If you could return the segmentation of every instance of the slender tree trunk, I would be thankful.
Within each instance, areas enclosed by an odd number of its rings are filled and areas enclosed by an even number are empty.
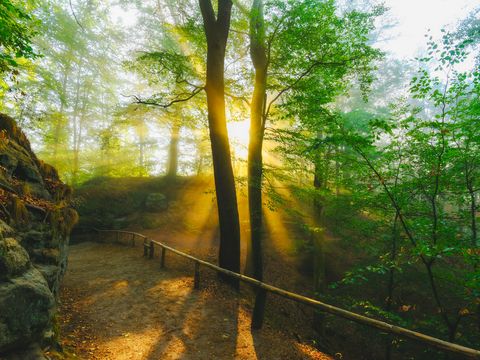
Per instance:
[[[78,175],[80,167],[80,158],[79,160],[80,154],[81,146],[83,138],[83,127],[85,120],[87,109],[88,99],[88,95],[86,87],[83,88],[82,103],[82,107],[80,111],[80,116],[76,120],[76,127],[78,127],[75,132],[76,136],[76,139],[74,143],[74,148],[73,171],[73,184],[77,183],[78,179]]]
[[[472,249],[476,249],[478,246],[478,237],[477,222],[476,215],[477,207],[475,193],[473,189],[473,187],[470,182],[469,186],[468,184],[468,189],[470,197],[470,206],[471,228],[472,237],[471,241]]]
[[[79,113],[80,97],[80,77],[81,69],[79,69],[77,76],[76,88],[75,101],[73,111],[73,151],[72,183],[75,184],[77,179],[78,161],[78,154],[77,152],[79,140],[79,125],[78,127],[79,120],[79,116],[78,111]]]
[[[169,146],[168,167],[167,173],[167,177],[173,178],[177,176],[178,166],[178,147],[180,130],[180,126],[174,122],[172,125],[171,133],[171,137]]]
[[[314,174],[313,185],[316,190],[326,189],[327,185],[328,170],[327,155],[317,154],[315,159],[314,168]],[[319,219],[321,218],[323,207],[321,196],[317,193],[313,200],[314,210],[315,213]],[[321,134],[319,132],[316,137],[320,138]]]
[[[203,137],[201,134],[197,134],[195,139],[196,147],[196,161],[195,168],[197,176],[199,176],[204,173],[205,152],[206,151]]]
[[[139,158],[140,176],[142,177],[146,175],[145,170],[145,137],[142,131],[139,135]]]
[[[391,261],[389,272],[389,278],[388,282],[387,291],[386,310],[390,312],[393,302],[393,295],[395,284],[395,269],[393,266],[394,261],[395,261],[397,256],[398,224],[398,213],[396,213],[393,224],[392,237],[390,256],[390,263]]]
[[[251,11],[250,38],[251,57],[255,70],[255,81],[253,94],[251,104],[251,116],[249,140],[248,155],[248,189],[251,237],[251,241],[254,277],[259,280],[263,280],[262,245],[262,180],[263,160],[262,155],[264,132],[264,113],[266,94],[266,88],[267,74],[266,70],[267,62],[264,30],[263,9],[263,0],[254,0]]]
[[[60,140],[60,136],[62,124],[62,119],[66,104],[66,90],[67,84],[70,68],[68,65],[63,72],[62,87],[62,92],[60,100],[60,107],[59,111],[60,115],[56,120],[54,135],[53,158],[56,162],[58,153],[58,147]]]
[[[312,231],[310,235],[313,248],[313,281],[315,294],[325,294],[326,290],[326,261],[325,254],[324,237],[316,232]],[[316,190],[326,189],[328,172],[327,156],[323,155],[320,151],[316,156],[314,162],[314,174],[313,185]],[[313,327],[320,337],[321,339],[325,339],[325,317],[323,313],[315,310],[313,322]],[[315,194],[313,201],[313,213],[318,224],[322,224],[323,220],[323,204],[322,199],[319,194]],[[319,131],[316,137],[320,139],[322,135]]]
[[[251,257],[253,268],[253,276],[257,279],[263,281],[263,260],[262,237],[262,181],[263,161],[262,154],[265,123],[265,108],[267,73],[267,50],[265,40],[265,34],[263,8],[263,0],[254,0],[252,6],[250,17],[250,53],[255,72],[255,81],[251,104],[251,116],[249,140],[248,155],[248,189],[249,209],[251,236]],[[252,323],[252,328],[260,328],[263,322],[264,310],[266,299],[266,293],[262,291],[257,291]]]
[[[394,263],[397,257],[397,253],[398,229],[398,220],[399,216],[398,212],[396,212],[393,224],[392,234],[392,238],[390,254],[390,265],[388,282],[387,289],[386,309],[388,312],[391,311],[393,303],[393,296],[395,285],[395,272]],[[387,338],[386,353],[385,360],[391,360],[392,344],[392,337],[388,336]]]
[[[326,273],[327,273],[324,239],[323,235],[312,231],[310,235],[313,248],[313,253],[314,289],[316,296],[320,297],[321,295],[325,295],[327,288],[327,282]],[[315,310],[313,320],[313,326],[322,341],[326,339],[325,317],[325,313]],[[318,210],[317,206],[314,204],[315,210]],[[321,212],[316,216],[321,217]]]
[[[470,198],[470,215],[471,237],[472,235],[471,241],[472,251],[477,251],[478,245],[478,235],[476,213],[477,209],[477,205],[476,198],[473,186],[473,178],[471,178],[469,168],[467,164],[465,166],[466,184],[467,188]],[[477,327],[480,332],[480,299],[477,297],[476,315],[477,321]],[[473,265],[473,270],[477,271],[480,265],[476,260]]]
[[[340,192],[340,163],[338,160],[339,155],[340,151],[339,147],[336,147],[335,152],[335,192],[337,197],[339,196]]]
[[[231,0],[218,0],[218,14],[216,18],[211,0],[198,0],[201,9],[207,41],[207,65],[206,86],[208,117],[214,172],[220,231],[219,266],[236,272],[240,272],[240,236],[239,219],[235,186],[226,121],[224,82],[224,66],[226,46],[230,25],[230,20],[232,4]],[[228,278],[228,282],[238,288],[239,281]]]

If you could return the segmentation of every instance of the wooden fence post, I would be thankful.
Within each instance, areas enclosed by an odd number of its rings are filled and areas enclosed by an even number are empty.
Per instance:
[[[200,287],[200,263],[197,261],[195,261],[195,265],[194,280],[194,289],[199,289]]]
[[[264,311],[266,302],[266,298],[267,294],[266,290],[262,288],[258,288],[257,291],[254,310],[253,309],[251,328],[254,330],[258,330],[262,328],[264,319]]]
[[[131,246],[134,247],[135,247],[135,233],[132,233]]]
[[[154,256],[154,245],[153,241],[150,241],[149,248],[149,257],[151,260]]]
[[[116,243],[119,244],[120,244],[120,234],[117,230],[116,235]]]
[[[161,258],[160,267],[163,268],[165,267],[165,259],[166,249],[162,246]]]
[[[148,251],[148,243],[147,245],[148,238],[144,238],[143,246],[144,250],[143,256],[146,257],[147,257]]]

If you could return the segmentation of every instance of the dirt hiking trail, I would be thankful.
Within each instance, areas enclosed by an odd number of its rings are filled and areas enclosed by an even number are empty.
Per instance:
[[[250,329],[251,307],[249,289],[244,286],[241,295],[218,282],[215,274],[205,269],[201,269],[201,290],[193,290],[193,264],[172,254],[167,254],[165,269],[160,269],[158,257],[151,260],[143,258],[141,246],[133,248],[127,246],[87,242],[71,246],[68,270],[63,283],[59,323],[64,346],[75,358],[84,359],[136,360],[145,359],[314,359],[332,359],[317,350],[299,336],[266,321],[263,329],[252,333]]]

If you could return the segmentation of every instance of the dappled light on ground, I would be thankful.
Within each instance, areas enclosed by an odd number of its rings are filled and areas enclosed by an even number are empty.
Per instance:
[[[129,360],[184,359],[329,359],[307,344],[299,345],[297,340],[288,334],[267,324],[263,330],[254,333],[250,332],[251,304],[249,298],[249,290],[245,288],[241,296],[219,282],[214,274],[202,269],[201,290],[193,290],[192,264],[171,254],[167,255],[167,268],[161,270],[157,256],[153,260],[143,259],[141,248],[134,248],[118,245],[87,243],[72,246],[69,267],[62,292],[61,326],[64,346],[83,359]],[[310,349],[310,354],[301,349],[305,346]]]

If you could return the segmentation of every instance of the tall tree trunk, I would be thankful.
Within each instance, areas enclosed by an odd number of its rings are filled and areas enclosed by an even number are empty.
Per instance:
[[[470,216],[471,224],[470,222],[471,232],[471,241],[472,251],[477,251],[479,245],[478,242],[478,235],[476,214],[477,210],[477,205],[475,193],[473,186],[474,179],[471,175],[470,167],[466,161],[465,166],[466,185],[470,198]],[[477,327],[480,332],[480,298],[477,298],[476,314],[477,322]],[[473,262],[473,270],[477,271],[480,265],[478,261]]]
[[[226,46],[229,30],[232,4],[231,0],[218,0],[218,16],[215,15],[211,0],[199,0],[207,42],[207,63],[206,86],[208,117],[213,163],[220,231],[219,266],[236,272],[240,272],[240,231],[236,192],[226,122],[224,76],[224,66]],[[229,278],[228,282],[238,288],[239,282]]]
[[[324,154],[320,152],[315,156],[314,167],[314,174],[313,185],[316,190],[318,190],[317,194],[315,194],[313,201],[315,215],[320,219],[322,215],[323,207],[322,197],[319,190],[326,190],[327,186],[328,172],[328,154]],[[316,138],[321,139],[322,135],[319,131]]]
[[[267,51],[265,39],[265,32],[263,8],[263,0],[254,0],[252,6],[250,16],[250,53],[255,72],[255,81],[251,104],[251,116],[249,140],[248,155],[248,189],[249,209],[251,236],[251,258],[253,269],[253,275],[257,280],[263,281],[263,260],[262,237],[262,178],[263,162],[262,153],[265,124],[265,110],[267,71],[268,62],[267,59]],[[257,293],[253,315],[252,324],[253,329],[262,327],[266,295],[265,291],[258,291]]]
[[[471,241],[472,249],[476,249],[478,246],[478,238],[477,221],[476,217],[477,207],[475,194],[472,183],[473,181],[472,179],[468,184],[467,186],[470,197],[470,206],[471,228],[471,234],[472,236]]]
[[[73,171],[73,183],[76,184],[78,180],[78,175],[80,167],[80,153],[83,137],[83,127],[85,119],[87,113],[88,97],[88,92],[86,86],[84,85],[82,97],[82,106],[80,112],[80,116],[76,119],[75,126],[79,128],[75,131],[76,137],[74,144],[74,148]]]
[[[391,263],[388,275],[387,296],[386,303],[386,309],[389,313],[391,311],[393,303],[393,297],[395,286],[395,271],[394,262],[396,261],[398,244],[397,245],[399,235],[398,232],[398,220],[399,216],[398,212],[396,212],[393,223],[392,236],[391,244],[390,259]],[[392,355],[392,337],[388,336],[387,339],[386,352],[385,359],[390,360]]]
[[[145,168],[145,136],[142,131],[141,133],[140,131],[139,138],[139,164],[140,172],[139,170],[140,177],[142,177],[146,175]]]
[[[262,171],[263,165],[262,152],[264,133],[264,115],[266,94],[267,68],[267,60],[265,40],[265,33],[263,15],[263,0],[254,0],[251,11],[250,24],[250,53],[255,71],[255,81],[251,104],[251,116],[249,140],[248,155],[248,189],[251,235],[251,241],[253,265],[253,274],[256,279],[262,280],[263,276],[261,236],[262,230]]]
[[[340,192],[340,163],[338,159],[340,151],[340,148],[337,146],[335,150],[335,192],[337,197],[339,196]]]
[[[81,68],[79,68],[77,75],[76,88],[75,101],[73,109],[73,150],[72,184],[75,184],[77,179],[78,161],[78,152],[77,152],[79,141],[79,127],[78,125],[79,121],[79,117],[80,95],[81,88],[80,83]]]
[[[169,147],[168,164],[167,177],[173,178],[177,176],[178,166],[178,146],[180,130],[180,126],[176,122],[172,123],[171,136]]]
[[[60,115],[56,120],[54,136],[53,158],[56,162],[58,153],[58,147],[60,140],[60,136],[62,124],[62,117],[65,115],[63,114],[67,103],[66,97],[68,77],[70,72],[70,66],[66,66],[63,72],[62,86],[60,100],[60,107],[59,111]]]

